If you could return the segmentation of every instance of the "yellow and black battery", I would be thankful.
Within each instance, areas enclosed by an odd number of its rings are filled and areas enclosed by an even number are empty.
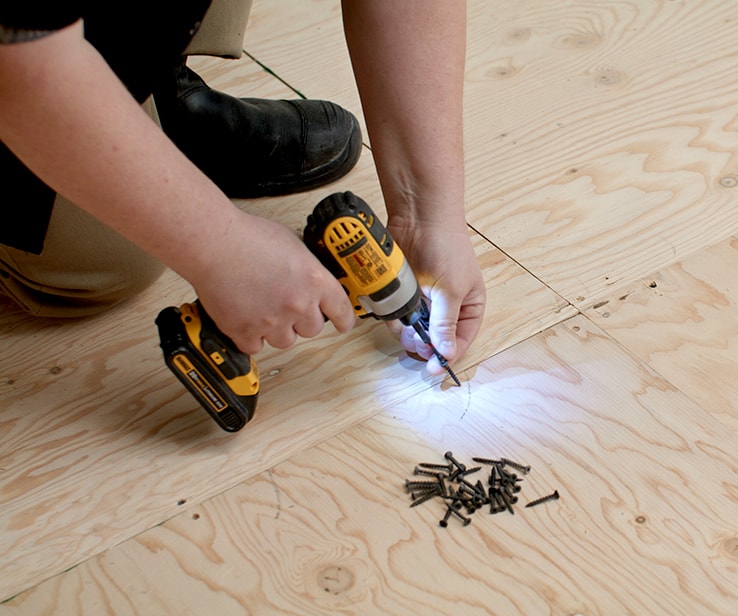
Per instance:
[[[229,337],[220,332],[198,300],[196,301],[176,307],[167,307],[160,312],[156,320],[162,349],[166,364],[224,431],[235,432],[244,427],[254,414],[259,390],[258,368],[252,358],[238,349]]]

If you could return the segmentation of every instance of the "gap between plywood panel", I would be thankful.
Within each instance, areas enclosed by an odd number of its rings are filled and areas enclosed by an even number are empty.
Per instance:
[[[447,385],[426,375],[423,363],[407,357],[382,323],[361,322],[349,335],[340,336],[328,329],[320,336],[285,351],[267,350],[256,358],[262,371],[262,391],[255,419],[240,433],[230,436],[221,432],[164,367],[152,319],[166,303],[192,300],[190,288],[171,273],[138,299],[98,317],[73,322],[43,321],[8,313],[3,338],[16,349],[12,365],[6,360],[0,371],[9,376],[0,387],[0,399],[4,407],[0,449],[5,452],[0,517],[3,560],[0,593],[5,597],[39,582],[173,516],[181,503],[196,504],[416,393],[433,390],[441,395]],[[567,317],[571,309],[478,236],[473,239],[486,277],[490,306],[478,341],[460,365],[459,375],[495,352]],[[288,223],[296,210],[281,209]]]
[[[738,498],[733,482],[737,437],[682,393],[638,361],[584,317],[578,316],[483,362],[469,379],[469,391],[453,390],[442,398],[427,390],[225,492],[6,603],[10,615],[43,614],[43,606],[62,605],[79,614],[104,606],[111,612],[179,613],[186,609],[215,610],[220,614],[315,614],[349,612],[393,614],[462,612],[474,614],[501,613],[729,613],[738,598],[734,577]],[[431,501],[412,509],[403,483],[418,462],[443,462],[445,450],[471,465],[473,456],[508,457],[532,466],[520,485],[522,504],[558,488],[560,499],[532,509],[517,506],[515,515],[474,512],[469,525],[438,526],[445,505]]]
[[[732,237],[693,254],[678,263],[662,269],[628,286],[616,289],[599,304],[585,313],[590,319],[641,360],[668,379],[720,420],[734,433],[738,432],[738,390],[735,377],[738,372],[738,286],[735,281],[738,268],[738,238]]]
[[[676,261],[738,230],[735,202],[738,99],[732,76],[738,68],[734,27],[738,9],[733,3],[691,2],[603,2],[596,5],[573,0],[564,2],[470,2],[467,78],[467,165],[469,181],[469,217],[474,227],[563,297],[584,310],[620,286]]]

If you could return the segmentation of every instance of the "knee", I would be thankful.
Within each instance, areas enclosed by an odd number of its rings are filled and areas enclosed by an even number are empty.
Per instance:
[[[98,314],[138,295],[153,284],[165,270],[164,266],[150,257],[143,258],[139,254],[137,259],[120,263],[118,269],[109,261],[104,269],[85,269],[73,271],[67,268],[57,269],[44,267],[37,263],[35,269],[16,262],[9,263],[3,258],[5,250],[0,250],[0,294],[6,295],[25,311],[35,316],[58,318],[75,318]],[[19,272],[18,264],[23,268]]]

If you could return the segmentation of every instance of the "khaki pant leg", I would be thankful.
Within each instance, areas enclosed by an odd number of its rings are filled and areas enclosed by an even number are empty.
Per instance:
[[[211,5],[203,19],[202,23],[186,50],[184,55],[206,55],[237,59],[242,56],[243,42],[245,29],[252,3],[252,0],[213,0]]]
[[[40,316],[57,317],[78,317],[97,313],[137,294],[155,281],[164,271],[164,266],[114,231],[57,194],[42,254],[36,255],[0,245],[0,293],[7,295],[29,313]],[[150,114],[155,114],[153,105],[147,102],[144,106]]]

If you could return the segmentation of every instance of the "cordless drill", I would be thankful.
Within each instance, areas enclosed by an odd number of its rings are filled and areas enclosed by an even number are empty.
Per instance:
[[[413,327],[425,344],[429,345],[433,353],[457,385],[459,381],[446,360],[433,345],[428,334],[429,314],[416,278],[402,252],[367,203],[350,192],[332,194],[321,201],[308,218],[303,234],[305,244],[328,270],[339,280],[351,301],[356,315],[360,317],[372,317],[382,320],[398,320],[405,325]]]
[[[362,318],[372,317],[382,320],[399,320],[405,325],[412,326],[438,359],[456,384],[461,384],[447,362],[432,344],[428,334],[429,314],[417,281],[402,252],[366,202],[349,192],[332,194],[321,201],[308,218],[303,236],[306,246],[339,281],[348,295],[356,315]],[[232,340],[220,332],[201,304],[197,301],[163,309],[155,319],[166,364],[224,431],[239,431],[253,416],[259,392],[258,370],[254,359],[238,350]]]

